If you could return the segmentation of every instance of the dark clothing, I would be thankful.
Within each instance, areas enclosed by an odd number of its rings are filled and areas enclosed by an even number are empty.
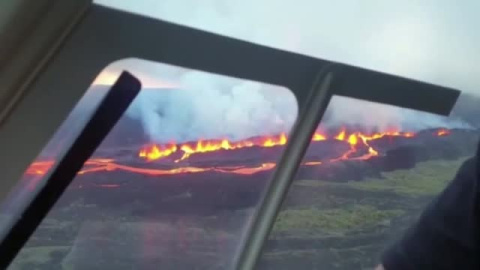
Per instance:
[[[388,270],[431,269],[480,269],[479,235],[480,231],[479,193],[478,153],[477,157],[467,160],[459,170],[455,178],[443,192],[427,207],[417,223],[411,228],[407,232],[399,242],[385,253],[382,259],[383,267]]]

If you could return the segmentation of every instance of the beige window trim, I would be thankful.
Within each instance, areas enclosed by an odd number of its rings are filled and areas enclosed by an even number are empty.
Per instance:
[[[1,0],[0,5],[0,128],[26,91],[29,86],[58,49],[65,38],[79,21],[90,5],[91,0]]]

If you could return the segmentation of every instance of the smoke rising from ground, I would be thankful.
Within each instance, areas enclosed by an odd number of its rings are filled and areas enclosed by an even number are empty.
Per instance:
[[[292,93],[286,89],[254,82],[224,77],[196,71],[184,72],[178,79],[179,89],[158,89],[144,90],[127,113],[132,117],[141,121],[146,132],[152,141],[165,143],[171,141],[179,142],[199,139],[226,138],[233,140],[238,140],[254,136],[269,134],[278,134],[289,130],[295,121],[297,113],[297,103]]]
[[[279,134],[283,132],[287,133],[293,125],[297,115],[297,106],[294,96],[286,89],[254,82],[228,78],[193,71],[184,73],[179,79],[181,88],[177,89],[145,89],[128,111],[129,116],[141,121],[145,132],[152,141],[161,143],[190,141],[200,139],[227,138],[231,140],[239,140],[255,136]],[[336,96],[332,100],[320,126],[324,128],[337,128],[341,126],[360,126],[367,131],[382,131],[387,130],[418,131],[423,129],[444,127],[449,128],[472,128],[468,123],[458,118],[444,117],[427,113],[343,97]]]
[[[161,143],[190,141],[194,140],[227,138],[231,140],[239,140],[255,136],[268,135],[275,135],[283,132],[288,133],[293,125],[297,116],[297,103],[290,91],[281,87],[180,68],[136,59],[121,60],[107,69],[109,74],[118,73],[123,69],[127,69],[142,80],[149,82],[127,112],[128,116],[141,122],[144,132],[151,141]],[[467,122],[455,117],[446,117],[349,98],[336,96],[332,100],[321,124],[322,129],[337,129],[341,126],[353,126],[360,127],[365,131],[383,131],[388,130],[417,131],[423,129],[444,127],[449,128],[472,128]]]
[[[473,128],[470,124],[459,118],[455,117],[447,117],[388,105],[365,101],[345,97],[335,96],[329,105],[322,124],[327,127],[335,127],[340,125],[355,126],[361,126],[368,130],[381,131],[389,130],[412,131],[416,131],[424,129],[444,127],[445,128]]]

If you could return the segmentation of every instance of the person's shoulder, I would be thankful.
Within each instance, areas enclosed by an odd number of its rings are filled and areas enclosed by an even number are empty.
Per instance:
[[[478,170],[479,164],[479,160],[477,156],[473,157],[469,158],[465,161],[463,163],[458,170],[455,179],[461,181],[461,182],[466,181],[471,181],[478,182],[479,177],[478,176],[479,168]],[[478,184],[477,187],[478,189]]]
[[[457,171],[456,175],[444,190],[433,200],[423,212],[419,219],[396,244],[389,248],[382,257],[382,262],[386,270],[407,269],[455,269],[479,269],[480,262],[477,256],[480,249],[479,236],[479,198],[478,156],[465,160]]]
[[[478,164],[478,158],[476,155],[465,160],[461,166],[461,169],[459,170],[466,169],[476,169],[476,168]]]

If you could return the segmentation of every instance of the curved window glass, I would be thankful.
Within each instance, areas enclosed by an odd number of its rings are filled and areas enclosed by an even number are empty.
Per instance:
[[[479,109],[473,105],[479,102],[479,97],[464,95],[459,100],[450,117],[442,117],[415,111],[348,98],[334,97],[309,147],[265,245],[258,269],[373,269],[380,261],[380,256],[386,247],[403,234],[405,230],[415,222],[424,208],[454,177],[461,164],[474,154],[478,143]]]
[[[11,265],[12,269],[153,269],[157,268],[182,269],[224,269],[230,267],[246,228],[288,139],[288,133],[297,117],[297,103],[291,91],[281,87],[134,59],[127,59],[112,64],[101,73],[39,156],[26,171],[20,184],[3,205],[2,211],[7,215],[14,212],[16,203],[26,197],[42,180],[56,160],[57,155],[100,97],[107,92],[122,70],[127,70],[142,81],[143,88],[125,114],[87,162],[24,247]]]

